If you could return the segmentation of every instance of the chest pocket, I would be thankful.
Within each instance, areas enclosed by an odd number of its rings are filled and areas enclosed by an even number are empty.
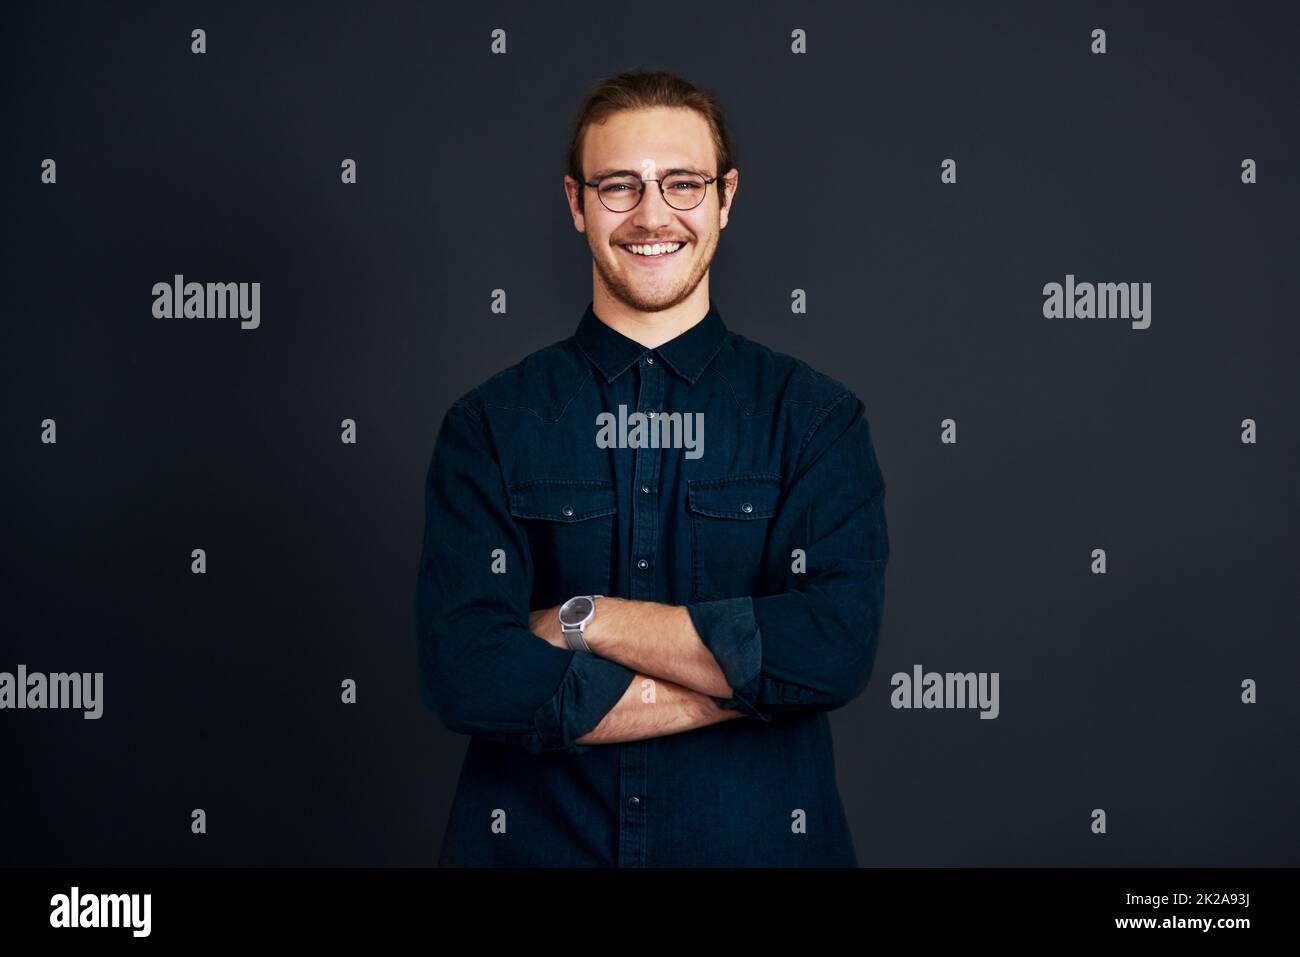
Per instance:
[[[767,536],[781,493],[781,477],[773,473],[749,473],[725,477],[688,480],[688,508],[691,522],[694,600],[707,600],[763,594],[764,586],[764,553]]]
[[[534,571],[530,610],[553,607],[578,594],[610,594],[614,523],[617,510],[614,486],[609,481],[541,478],[523,481],[508,486],[510,511],[527,533]]]

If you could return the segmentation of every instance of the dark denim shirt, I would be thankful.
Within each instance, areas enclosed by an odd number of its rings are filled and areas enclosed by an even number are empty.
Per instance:
[[[715,304],[696,326],[651,350],[600,322],[590,303],[573,336],[529,355],[453,403],[441,425],[427,477],[425,529],[416,600],[421,699],[451,731],[471,735],[442,846],[439,864],[469,866],[857,866],[857,859],[838,791],[828,714],[861,693],[872,670],[881,622],[889,547],[884,510],[885,487],[861,401],[839,381],[727,329]],[[671,735],[615,744],[576,744],[622,697],[637,673],[613,661],[554,647],[530,632],[529,613],[587,593],[684,606],[735,694],[718,704],[745,716]],[[597,416],[632,412],[703,413],[703,444],[688,448],[600,447]]]

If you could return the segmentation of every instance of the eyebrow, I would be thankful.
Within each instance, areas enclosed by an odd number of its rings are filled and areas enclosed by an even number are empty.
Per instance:
[[[590,178],[596,180],[608,175],[619,174],[630,175],[640,179],[642,175],[640,171],[628,169],[619,169],[607,168],[593,173]],[[680,167],[662,171],[660,175],[668,175],[676,173],[695,173],[708,178],[708,171],[693,167]]]

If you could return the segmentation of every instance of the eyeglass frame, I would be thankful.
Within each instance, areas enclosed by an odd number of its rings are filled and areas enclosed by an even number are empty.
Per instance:
[[[707,186],[723,178],[719,176],[705,177],[698,170],[683,168],[676,168],[665,171],[668,176],[684,173],[699,176],[704,180],[705,188],[698,203],[685,209],[680,208],[668,203],[662,181],[664,177],[644,177],[632,170],[621,170],[610,172],[593,181],[583,181],[583,185],[597,189],[597,196],[603,207],[611,212],[620,213],[630,212],[638,207],[644,197],[646,190],[644,183],[648,181],[656,181],[665,205],[676,211],[685,212],[699,208],[703,203],[707,195]],[[626,210],[611,210],[600,195],[599,185],[602,181],[617,176],[636,178],[640,183],[639,194],[636,202]]]

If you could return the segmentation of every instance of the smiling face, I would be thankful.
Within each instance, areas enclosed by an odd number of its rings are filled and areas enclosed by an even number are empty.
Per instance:
[[[612,212],[602,204],[595,188],[585,187],[566,176],[566,190],[576,229],[586,234],[593,261],[597,301],[606,297],[636,312],[658,312],[674,308],[700,290],[707,304],[707,274],[717,246],[720,229],[725,228],[739,175],[729,170],[726,205],[720,208],[716,192],[723,184],[721,180],[708,184],[703,201],[692,210],[679,210],[667,204],[655,182],[648,182],[640,203],[628,212]],[[583,174],[592,182],[605,172],[632,170],[637,176],[666,177],[671,169],[694,169],[709,177],[719,174],[708,121],[694,109],[659,107],[619,112],[587,129],[583,147]],[[674,251],[653,250],[655,244],[681,245]],[[583,208],[577,206],[579,189],[583,191]]]

